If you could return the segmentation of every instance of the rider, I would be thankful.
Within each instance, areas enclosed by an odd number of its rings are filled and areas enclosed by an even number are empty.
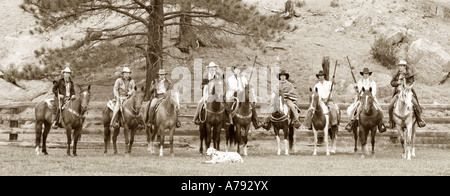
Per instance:
[[[362,72],[359,73],[364,77],[358,81],[356,86],[355,87],[356,92],[357,90],[357,95],[354,103],[354,107],[352,108],[350,113],[352,116],[350,121],[345,128],[346,130],[350,132],[352,124],[357,120],[359,120],[359,115],[362,109],[362,106],[360,100],[359,101],[360,96],[363,92],[362,91],[362,87],[366,90],[372,89],[372,95],[374,102],[375,107],[378,111],[378,112],[382,113],[382,110],[378,101],[376,97],[377,87],[377,86],[376,82],[369,78],[372,74],[372,73],[368,68],[364,68]],[[386,131],[385,127],[383,123],[380,123],[379,127],[378,128],[381,133]],[[352,115],[354,114],[356,109],[356,115]]]
[[[299,115],[298,111],[295,106],[297,98],[297,96],[295,92],[295,88],[293,84],[288,80],[289,78],[289,74],[284,70],[280,70],[282,71],[278,74],[279,84],[279,94],[283,96],[286,102],[286,103],[290,110],[293,114],[293,123],[294,127],[298,129],[301,125],[299,121]],[[269,129],[270,125],[269,126],[270,120],[271,119],[267,118],[266,119],[264,124],[263,125],[263,129],[264,127],[267,131]],[[272,93],[272,97],[274,97],[274,93]]]
[[[202,107],[203,103],[207,96],[210,83],[212,81],[216,79],[223,79],[223,74],[219,72],[218,67],[219,69],[219,66],[213,62],[209,62],[211,63],[206,67],[208,71],[208,72],[203,75],[202,81],[202,85],[201,87],[203,94],[202,98],[199,100],[198,104],[194,117],[194,121],[196,125],[200,125],[200,122],[199,115],[201,111],[200,111]]]
[[[394,126],[393,119],[393,113],[395,101],[397,100],[398,96],[397,94],[400,92],[400,88],[403,81],[405,81],[407,85],[412,85],[414,82],[414,73],[412,69],[408,66],[406,61],[404,60],[400,60],[398,64],[399,69],[395,76],[392,78],[391,83],[390,83],[392,87],[395,87],[395,89],[393,97],[390,102],[388,112],[389,110],[389,123],[387,127],[391,128],[391,130]],[[413,98],[412,100],[414,111],[418,124],[419,127],[425,127],[426,125],[425,121],[421,118],[421,111],[422,113],[420,106],[416,93],[414,89],[412,89],[413,94]]]
[[[117,114],[120,109],[120,107],[123,103],[123,102],[134,94],[135,90],[135,81],[130,77],[131,71],[128,67],[124,67],[122,73],[122,77],[118,78],[115,82],[113,90],[114,95],[116,102],[114,107],[112,119],[110,125],[114,127],[114,128],[118,128],[119,124],[117,120]]]
[[[316,76],[319,80],[319,82],[313,87],[317,89],[318,95],[324,105],[322,105],[322,107],[324,114],[330,114],[330,118],[331,126],[338,125],[338,117],[339,107],[335,104],[333,102],[331,91],[332,90],[332,86],[335,82],[334,79],[330,81],[325,80],[325,73],[321,70]],[[311,122],[307,122],[307,125],[311,125]],[[309,127],[311,126],[306,126]]]
[[[151,102],[150,107],[150,113],[149,115],[150,123],[154,124],[155,122],[155,107],[158,101],[163,99],[164,98],[167,91],[168,90],[172,88],[172,82],[166,77],[167,73],[164,69],[160,69],[158,72],[158,78],[153,81],[151,85],[152,87],[150,90],[150,94],[151,94],[155,95]],[[176,126],[177,128],[181,127],[181,123],[178,119],[177,122]]]
[[[244,93],[244,87],[249,84],[244,72],[246,68],[246,64],[242,66],[234,66],[232,67],[233,75],[227,78],[227,85],[228,87],[226,93],[226,110],[228,114],[228,117],[229,123],[232,123],[232,119],[231,108],[233,103],[235,94],[239,95],[243,93]],[[249,89],[249,97],[252,107],[251,106],[252,114],[252,122],[255,128],[256,129],[257,129],[262,126],[261,125],[257,118],[256,107],[256,97],[254,89],[250,84]],[[237,98],[245,98],[243,97],[237,96],[239,97]],[[238,101],[242,102],[245,100],[240,100]]]
[[[52,90],[55,96],[54,100],[54,104],[55,106],[53,109],[52,122],[53,120],[52,126],[53,130],[58,128],[57,123],[59,120],[60,112],[61,108],[69,99],[73,99],[75,98],[75,94],[74,85],[72,80],[70,76],[71,74],[71,70],[68,66],[61,72],[63,73],[63,77],[57,81],[53,81],[53,88]]]

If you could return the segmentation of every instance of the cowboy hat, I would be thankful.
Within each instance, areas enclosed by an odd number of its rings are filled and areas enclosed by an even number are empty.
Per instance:
[[[280,76],[283,75],[287,76],[286,77],[286,80],[289,79],[289,73],[285,72],[287,71],[283,69],[284,70],[280,70],[282,71],[278,74],[278,78],[280,81]]]
[[[324,70],[320,70],[318,74],[316,74],[316,77],[319,78],[319,76],[325,76],[326,74],[322,71]]]
[[[159,75],[166,75],[167,74],[165,70],[163,69],[159,69],[158,74]]]
[[[131,69],[130,71],[129,67],[124,67],[122,71],[122,73],[126,73],[124,72],[128,73],[131,73]]]
[[[208,66],[205,68],[219,67],[218,65],[213,62],[210,62]]]
[[[406,66],[407,64],[406,60],[400,60],[398,64],[398,65],[402,65]]]
[[[368,68],[364,68],[362,72],[360,72],[361,75],[368,74],[370,75],[368,76],[372,75],[372,74],[371,70],[370,72]]]
[[[63,71],[62,69],[62,73],[71,73],[71,69],[68,67],[66,67]]]

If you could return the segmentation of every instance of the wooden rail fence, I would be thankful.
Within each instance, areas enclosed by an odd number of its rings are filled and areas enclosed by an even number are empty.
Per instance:
[[[30,125],[26,128],[21,128],[20,125],[22,125],[26,122],[35,122],[34,109],[38,102],[12,102],[10,103],[0,103],[0,122],[4,122],[0,126],[0,134],[9,134],[9,139],[13,141],[18,139],[18,134],[35,134],[34,125]],[[85,128],[83,128],[82,134],[103,134],[102,116],[102,112],[107,102],[94,101],[96,102],[90,102],[86,116]],[[179,136],[199,136],[198,128],[192,121],[194,112],[196,107],[196,103],[183,103],[179,118],[183,126],[175,131],[176,135]],[[350,104],[344,103],[338,103],[339,106],[342,112],[341,125],[339,136],[346,137],[352,137],[354,134],[342,131],[345,124],[350,120],[346,113],[346,110]],[[430,131],[422,130],[417,133],[417,137],[441,137],[450,138],[450,131]],[[424,117],[424,120],[429,124],[446,124],[450,123],[450,116],[444,117]],[[423,104],[422,107],[426,110],[450,110],[450,104]],[[312,131],[301,129],[296,133],[299,133],[301,138],[303,136],[312,137],[313,135]],[[396,131],[388,131],[382,134],[377,135],[394,138],[398,135]],[[306,103],[299,104],[301,110],[303,110],[300,116],[304,119],[305,111],[310,105]],[[62,134],[66,131],[62,129],[57,129],[55,130],[51,130],[50,134]],[[380,104],[385,113],[385,121],[387,121],[387,104]],[[259,112],[262,105],[258,105],[258,114],[261,114],[260,118],[265,117]],[[263,132],[267,135],[271,135],[267,132]]]

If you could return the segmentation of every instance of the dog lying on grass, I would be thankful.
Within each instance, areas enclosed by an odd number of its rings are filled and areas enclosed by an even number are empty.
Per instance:
[[[210,147],[209,149],[208,147],[206,154],[207,156],[211,156],[211,160],[209,161],[205,161],[205,163],[209,163],[213,164],[218,163],[243,163],[243,160],[241,156],[236,152],[224,152],[218,151],[212,147]]]

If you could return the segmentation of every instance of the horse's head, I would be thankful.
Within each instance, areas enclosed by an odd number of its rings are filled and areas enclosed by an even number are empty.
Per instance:
[[[169,92],[168,90],[167,95],[169,97],[171,101],[176,107],[178,110],[180,107],[180,101],[181,103],[180,95],[180,91],[179,93],[181,86],[177,86],[179,87],[172,88]]]
[[[372,93],[372,88],[366,89],[363,86],[360,97],[361,102],[363,105],[363,109],[367,111],[370,111],[372,109],[373,103],[373,98],[374,100]]]
[[[404,87],[400,90],[399,97],[399,101],[403,103],[406,107],[407,110],[412,110],[413,105],[412,102],[413,94],[412,89],[413,85],[409,86],[408,85],[404,85]]]
[[[314,91],[311,87],[310,89],[310,93],[309,100],[310,105],[308,109],[308,110],[312,110],[314,112],[317,108],[319,104],[319,100],[318,89],[316,88],[314,88]]]
[[[87,89],[80,92],[79,98],[81,101],[81,105],[82,113],[83,113],[88,110],[87,109],[90,99],[90,90],[91,86],[89,85]]]
[[[135,86],[135,92],[133,96],[134,101],[133,105],[135,112],[139,113],[140,109],[141,109],[142,103],[144,99],[145,95],[145,91],[144,87],[140,87],[142,88],[138,90],[136,90],[137,89]]]

